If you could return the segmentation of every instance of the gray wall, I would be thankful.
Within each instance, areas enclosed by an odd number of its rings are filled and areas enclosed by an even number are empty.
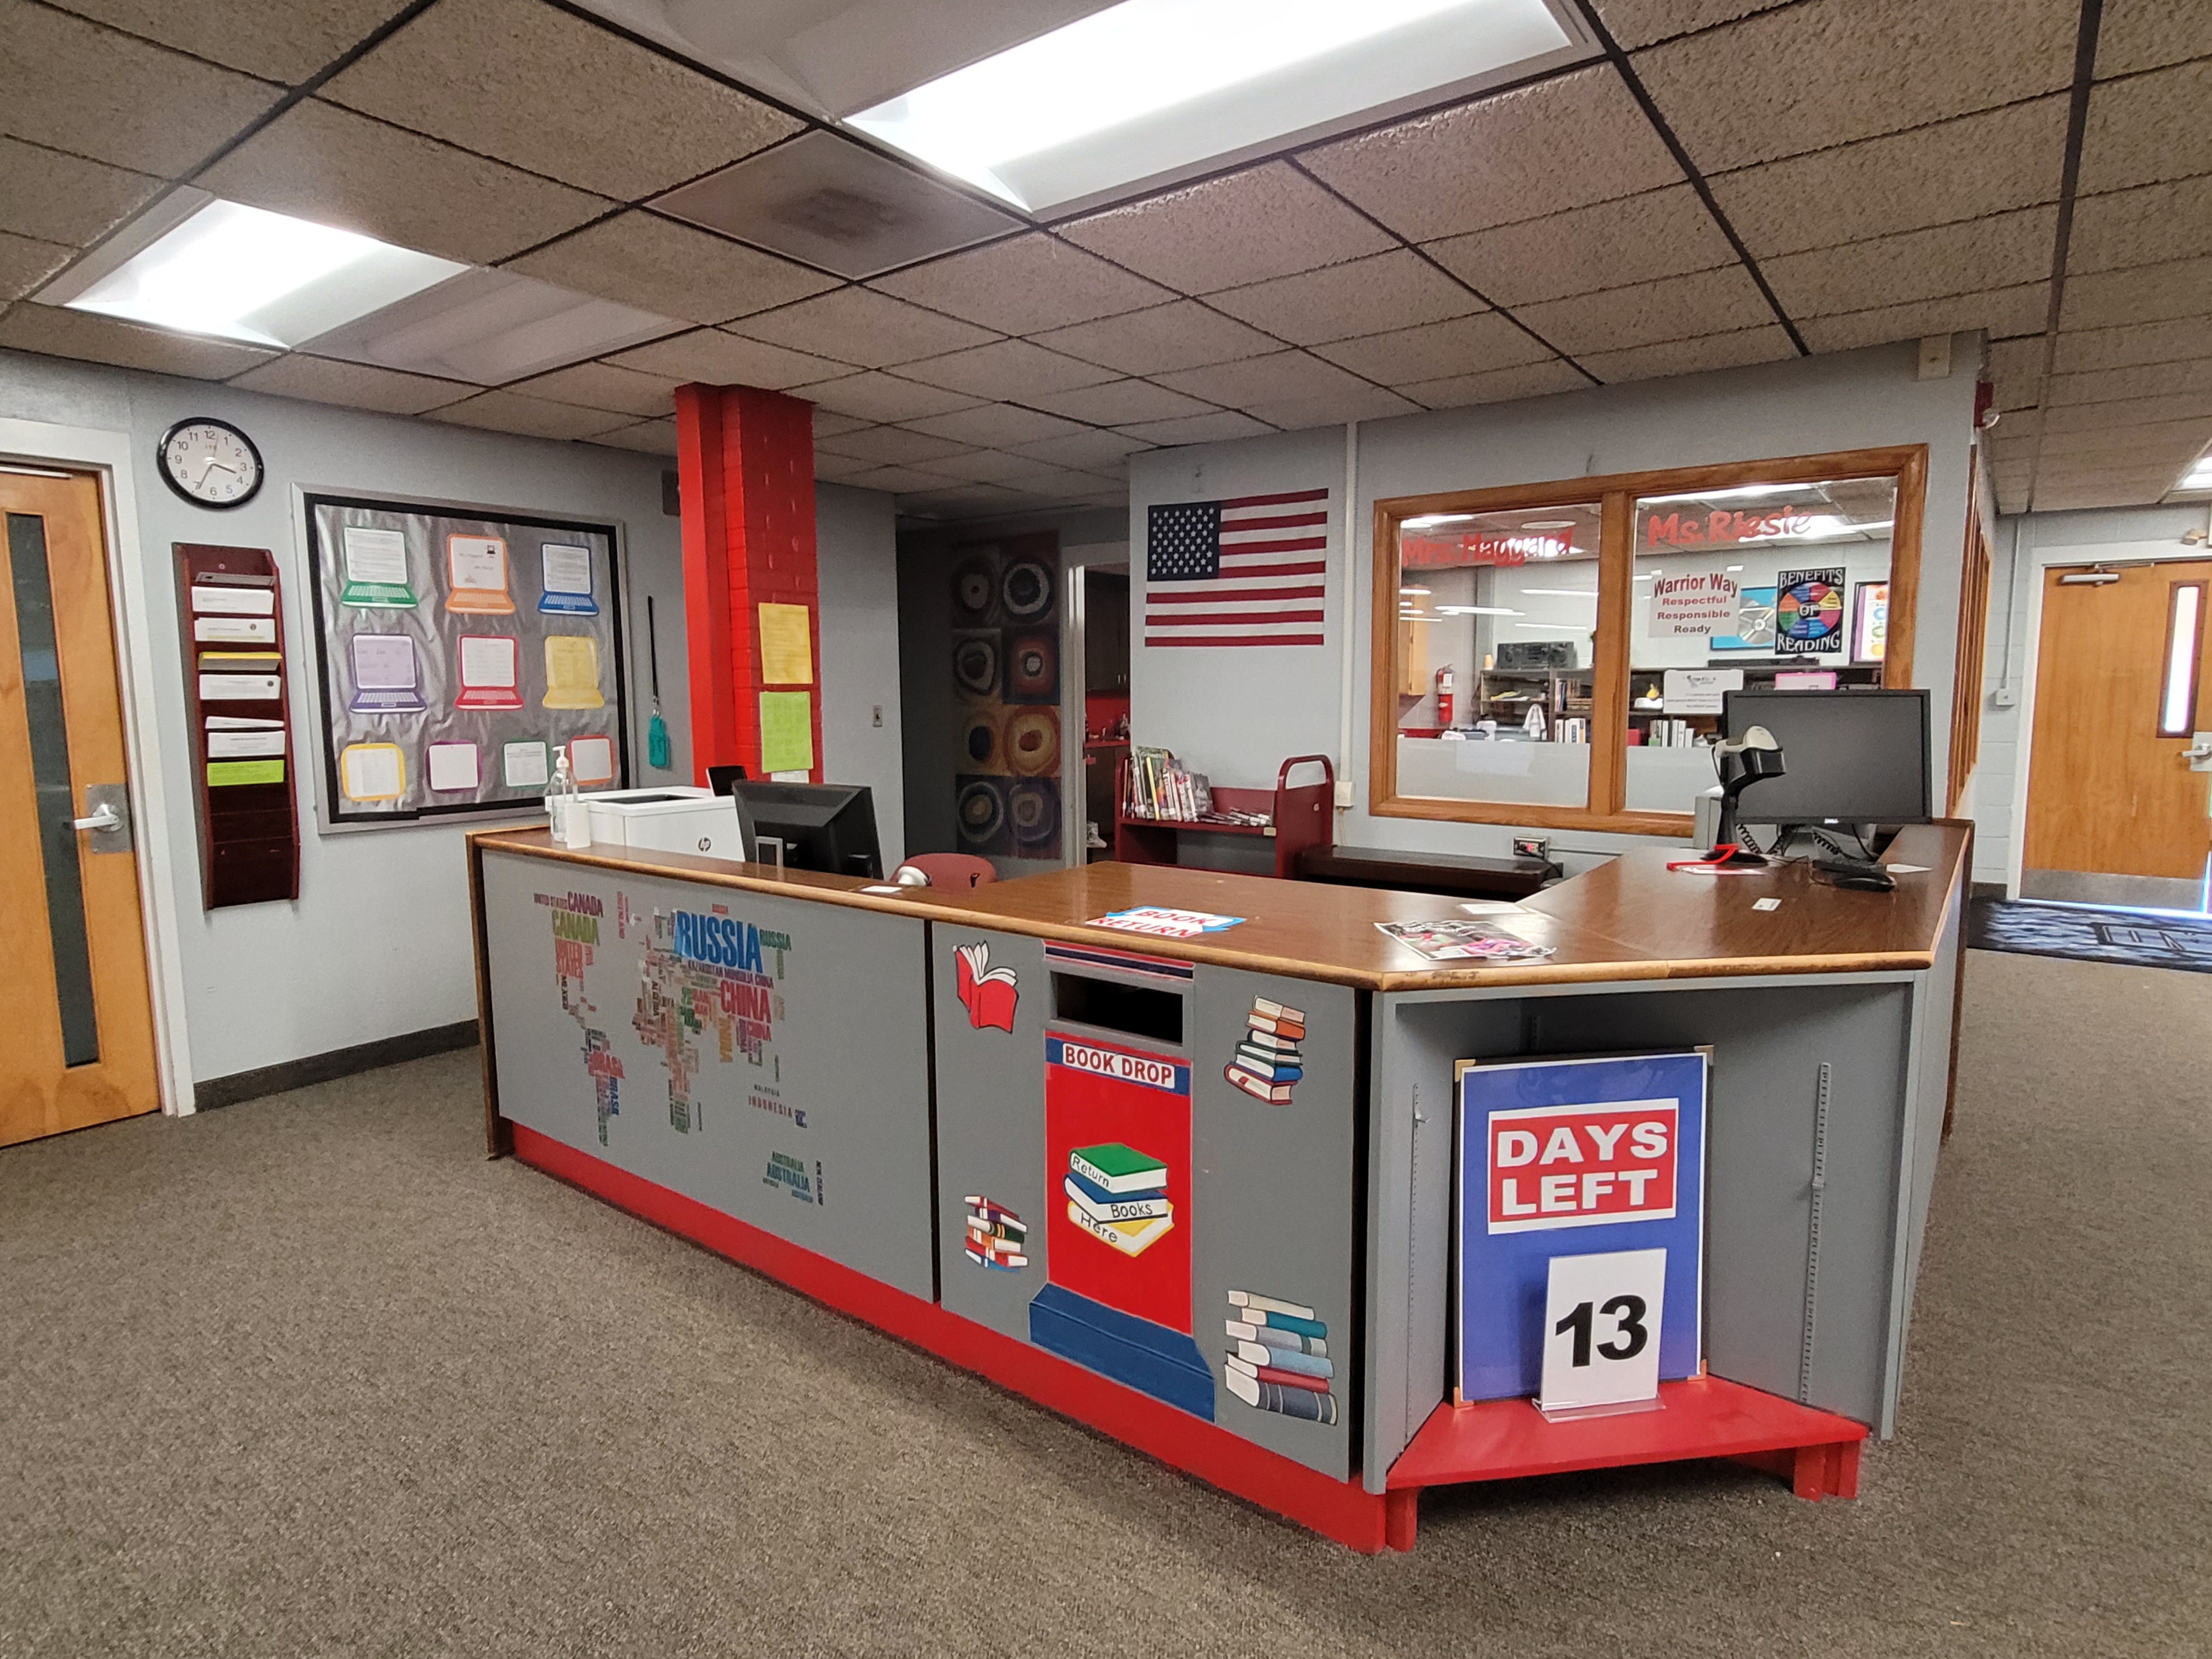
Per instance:
[[[1912,343],[1369,423],[1358,429],[1358,489],[1346,555],[1342,428],[1137,455],[1130,465],[1133,605],[1142,611],[1145,511],[1154,503],[1321,487],[1332,490],[1331,562],[1325,647],[1202,652],[1133,647],[1133,728],[1137,742],[1168,745],[1222,785],[1266,787],[1291,753],[1339,752],[1343,629],[1353,629],[1352,732],[1348,772],[1357,805],[1338,816],[1340,842],[1428,851],[1499,854],[1510,850],[1510,827],[1430,823],[1367,815],[1368,579],[1372,505],[1376,499],[1652,469],[1917,443],[1930,449],[1915,652],[1915,683],[1933,691],[1936,776],[1945,763],[1978,338],[1961,336],[1948,379],[1917,381]],[[1559,850],[1601,856],[1638,842],[1576,830],[1554,836]]]
[[[893,498],[878,492],[818,483],[816,495],[824,780],[870,786],[886,872],[903,856],[905,844],[897,571]]]
[[[196,1079],[216,1078],[475,1016],[461,827],[405,827],[325,836],[316,834],[311,742],[314,701],[311,620],[303,606],[297,492],[309,488],[394,495],[614,520],[623,530],[624,648],[634,770],[640,781],[690,779],[680,525],[663,510],[661,476],[673,460],[605,447],[516,437],[249,393],[217,385],[0,351],[0,416],[125,433],[131,441],[155,692],[163,705],[151,739],[168,805],[167,822],[143,831],[166,836],[178,881],[176,927],[185,963],[186,1021]],[[203,910],[171,545],[180,539],[270,548],[283,574],[302,837],[301,897],[295,902]],[[824,763],[874,784],[890,841],[896,842],[898,781],[893,707],[882,732],[865,724],[872,702],[893,703],[894,672],[880,654],[889,636],[891,526],[886,499],[842,489],[822,511],[824,671],[842,677],[863,654],[872,678],[824,695]],[[185,415],[212,415],[241,426],[262,450],[268,472],[260,495],[245,507],[218,513],[186,505],[162,484],[152,463],[159,434]],[[662,706],[674,749],[668,774],[645,769],[647,595],[657,611]]]

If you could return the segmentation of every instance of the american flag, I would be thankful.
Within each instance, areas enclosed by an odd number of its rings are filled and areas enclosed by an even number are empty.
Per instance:
[[[1144,643],[1148,647],[1322,646],[1327,561],[1327,489],[1207,501],[1153,506],[1148,509]]]

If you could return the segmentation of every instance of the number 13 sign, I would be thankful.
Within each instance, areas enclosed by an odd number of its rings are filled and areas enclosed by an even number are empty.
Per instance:
[[[1547,1413],[1645,1401],[1657,1396],[1660,1352],[1657,1334],[1663,1323],[1667,1250],[1656,1249],[1551,1258],[1549,1264],[1539,1408]]]

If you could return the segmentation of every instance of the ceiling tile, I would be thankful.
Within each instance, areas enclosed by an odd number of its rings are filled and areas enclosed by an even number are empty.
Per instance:
[[[606,212],[610,204],[599,198],[310,99],[290,108],[196,181],[221,197],[375,236],[398,245],[474,264],[492,264]]]
[[[816,440],[844,433],[863,429],[874,422],[824,410],[817,405],[813,409],[812,428]]]
[[[2174,261],[2124,270],[2069,277],[2065,288],[2061,326],[2069,330],[2109,327],[2212,313],[2212,258]]]
[[[931,469],[964,481],[1016,486],[1028,479],[1056,474],[1062,470],[1041,461],[997,450],[978,449],[943,458],[933,464]]]
[[[1762,269],[1786,313],[1796,319],[2011,286],[2047,276],[2051,267],[2057,211],[2055,206],[2035,208],[1761,261]]]
[[[871,422],[907,421],[975,406],[978,400],[967,394],[948,392],[879,372],[870,372],[794,387],[792,394],[814,402],[818,409]]]
[[[1960,331],[1982,330],[1996,337],[2029,334],[2043,328],[2047,317],[2050,284],[2045,281],[1978,293],[1884,307],[1802,321],[1798,331],[1814,352],[1823,353]]]
[[[1303,430],[1360,421],[1372,421],[1423,412],[1421,405],[1395,392],[1376,386],[1359,386],[1322,397],[1255,402],[1247,412],[1283,430]]]
[[[1321,148],[1304,157],[1306,167],[1410,240],[1429,241],[1679,183],[1681,173],[1614,70],[1601,64]]]
[[[16,299],[44,285],[46,280],[76,256],[76,248],[0,231],[0,301]]]
[[[844,483],[880,469],[880,463],[842,455],[817,447],[812,474],[817,479]]]
[[[957,482],[941,475],[911,468],[884,465],[842,480],[858,487],[896,494],[943,489],[952,486]]]
[[[678,452],[678,429],[673,418],[644,422],[634,426],[621,428],[588,441],[595,443],[673,458]]]
[[[1013,334],[1030,334],[1152,306],[1175,298],[1170,291],[1039,231],[954,255],[872,281],[871,287],[941,312]]]
[[[1129,434],[1153,446],[1179,446],[1231,441],[1267,434],[1274,429],[1258,420],[1237,412],[1225,410],[1218,414],[1136,424],[1125,429]]]
[[[2070,276],[2212,254],[2212,175],[2078,199],[2069,243],[2068,268]]]
[[[720,323],[833,288],[836,281],[803,266],[635,209],[580,230],[512,263],[507,268],[555,284],[695,322]]]
[[[1690,186],[1686,184],[1430,243],[1426,251],[1500,306],[1516,306],[1725,265],[1735,258],[1723,234]]]
[[[746,336],[866,368],[885,368],[987,343],[994,337],[989,331],[863,288],[848,288],[744,320],[741,331]]]
[[[149,174],[174,179],[188,173],[276,102],[281,93],[275,87],[25,0],[0,0],[0,132]]]
[[[2149,464],[2146,458],[2154,455],[2170,456],[2176,464],[2190,457],[2212,431],[2212,420],[2198,416],[2163,422],[2122,424],[2091,420],[2081,426],[2045,434],[2040,441],[2045,466],[2063,457],[2075,471],[2100,464],[2100,458],[2112,458],[2106,464],[2138,467]]]
[[[1316,347],[1315,354],[1369,379],[1394,386],[1476,373],[1540,361],[1553,354],[1502,313],[1484,313]]]
[[[2212,392],[2212,356],[2056,375],[2050,388],[2050,402],[2057,407],[2182,394],[2201,395]]]
[[[1148,447],[1144,441],[1119,433],[1091,431],[1020,444],[1016,452],[1024,456],[1077,469],[1103,469],[1122,461],[1127,456]]]
[[[87,246],[135,211],[163,186],[157,179],[0,137],[0,230],[78,248]]]
[[[278,355],[265,349],[158,331],[87,313],[26,302],[13,305],[0,319],[0,347],[203,380],[222,380],[234,376]]]
[[[837,436],[816,439],[817,451],[851,457],[880,465],[926,465],[941,458],[960,456],[970,451],[970,445],[897,427],[884,426]]]
[[[585,409],[494,389],[435,410],[429,417],[441,422],[523,435],[570,441],[595,437],[635,422],[630,416]]]
[[[1587,389],[1593,382],[1565,360],[1554,357],[1546,361],[1473,374],[1451,376],[1401,386],[1398,390],[1431,409],[1444,409],[1475,405]]]
[[[1211,404],[1141,380],[1124,379],[1103,385],[1062,392],[1031,393],[1022,398],[1023,403],[1074,419],[1098,425],[1117,425],[1212,412]]]
[[[2082,148],[2079,189],[2087,195],[2212,172],[2212,124],[2204,115],[2212,104],[2212,58],[2118,81],[2100,83],[2093,89]]]
[[[2021,424],[2014,418],[2008,417],[2002,421],[1993,438],[1989,441],[1990,453],[1997,460],[2033,459],[2039,445],[2037,427]]]
[[[323,88],[322,96],[533,172],[618,199],[636,200],[714,170],[801,129],[799,119],[596,25],[534,0],[441,0]]]
[[[1754,257],[1760,258],[2056,201],[2059,196],[2067,114],[2066,97],[2050,97],[1715,176],[1710,181],[1716,200]]]
[[[274,395],[398,415],[414,415],[452,404],[476,389],[453,381],[295,352],[266,362],[233,380],[232,386]]]
[[[2057,338],[2054,372],[2067,374],[2212,356],[2212,316],[2200,315],[2130,325],[2062,332]]]
[[[922,382],[988,398],[1031,401],[1031,392],[1066,392],[1114,379],[1112,372],[1025,340],[1004,340],[905,365],[903,374]]]
[[[2080,6],[2076,0],[2011,0],[1998,27],[1984,0],[1813,0],[1636,54],[1634,68],[1696,166],[1709,174],[1905,129],[2064,89],[2070,84]]]
[[[650,417],[671,416],[675,380],[606,362],[587,361],[510,385],[507,389],[523,394],[594,410]]]
[[[219,6],[179,4],[171,0],[58,0],[64,9],[234,70],[294,85],[308,79],[403,9],[407,0],[226,0]]]
[[[1799,355],[1784,331],[1776,323],[1697,338],[1674,341],[1612,352],[1584,354],[1578,360],[1583,367],[1608,384],[1694,374],[1790,358]]]
[[[1067,240],[1181,292],[1195,295],[1251,283],[1385,251],[1391,245],[1389,237],[1288,165],[1277,161],[1061,225],[1057,231]]]
[[[907,423],[916,430],[964,445],[1004,448],[1079,433],[1082,429],[1077,423],[1054,416],[1003,404],[993,404],[966,410],[922,418]]]
[[[1991,343],[1989,348],[1983,374],[1992,382],[1996,406],[2001,412],[2033,408],[2041,398],[2047,337],[2039,334]]]
[[[1515,315],[1553,346],[1571,356],[1695,337],[1758,325],[1773,320],[1771,310],[1741,265],[1670,278],[1517,308]]]
[[[1593,0],[1593,7],[1619,45],[1631,51],[1665,39],[1728,22],[1784,3],[1789,0]]]
[[[1279,351],[1281,343],[1270,337],[1194,301],[1182,301],[1039,335],[1041,344],[1129,374],[1150,374]]]
[[[1210,295],[1211,305],[1294,344],[1309,345],[1463,316],[1486,308],[1482,301],[1420,255],[1403,249],[1226,291]]]
[[[2052,407],[2045,411],[2045,443],[2051,434],[2085,430],[2106,430],[2185,422],[2212,422],[2212,391],[2200,390],[2164,395]]]
[[[2197,0],[2105,0],[2100,25],[2095,72],[2100,79],[2152,69],[2197,58],[2212,57],[2212,15]]]
[[[737,385],[780,391],[846,374],[848,366],[710,328],[692,331],[611,356],[608,362],[682,383]]]
[[[1031,509],[1043,503],[1030,493],[986,483],[975,483],[902,495],[896,503],[899,514],[948,521],[1003,516]]]
[[[1363,382],[1342,368],[1305,352],[1295,350],[1168,374],[1160,379],[1171,387],[1228,407],[1247,407],[1260,401],[1283,402],[1341,395],[1360,387]]]

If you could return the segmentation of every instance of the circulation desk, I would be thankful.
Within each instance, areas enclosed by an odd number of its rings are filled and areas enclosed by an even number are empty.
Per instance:
[[[671,854],[554,848],[542,830],[469,838],[491,1152],[514,1156],[1354,1548],[1411,1547],[1419,1489],[1433,1485],[1688,1457],[1735,1457],[1784,1475],[1803,1497],[1855,1492],[1859,1441],[1894,1424],[1911,1303],[1949,1085],[1969,826],[1941,823],[1905,831],[1887,856],[1922,869],[1881,895],[1821,886],[1801,865],[1724,878],[1668,872],[1662,852],[1635,852],[1529,898],[1514,926],[1554,954],[1504,967],[1431,964],[1375,926],[1458,914],[1437,897],[1110,862],[967,890],[869,891],[857,880]],[[1661,1383],[1659,1410],[1553,1421],[1521,1397],[1453,1404],[1455,1066],[1461,1060],[1691,1050],[1710,1054],[1704,1139],[1703,1316],[1695,1374]],[[1085,924],[1141,904],[1247,918],[1189,940],[1139,937]],[[1284,1052],[1283,1082],[1231,1076],[1238,1054]],[[1267,1322],[1264,1376],[1236,1332]]]

